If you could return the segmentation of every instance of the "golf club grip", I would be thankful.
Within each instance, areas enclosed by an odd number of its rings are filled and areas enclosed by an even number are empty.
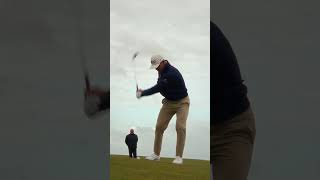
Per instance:
[[[89,78],[87,72],[85,75],[85,81],[86,89],[89,90],[90,90],[90,86],[91,88]]]

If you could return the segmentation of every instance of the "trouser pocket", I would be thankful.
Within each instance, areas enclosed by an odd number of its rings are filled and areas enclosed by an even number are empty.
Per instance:
[[[238,139],[243,142],[248,143],[254,144],[256,133],[255,123],[255,119],[254,114],[251,108],[249,108],[244,112],[242,113],[230,120],[225,122],[225,129],[221,131],[225,134],[223,136],[229,137],[232,139]]]

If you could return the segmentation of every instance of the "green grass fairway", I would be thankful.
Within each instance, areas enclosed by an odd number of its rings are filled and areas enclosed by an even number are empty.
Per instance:
[[[210,180],[210,166],[209,161],[202,160],[198,160],[184,159],[184,163],[181,165],[172,164],[173,158],[163,158],[159,161],[153,161],[145,160],[144,157],[140,156],[140,160],[136,159],[129,159],[128,156],[118,155],[111,155],[110,160],[110,174],[111,180]]]

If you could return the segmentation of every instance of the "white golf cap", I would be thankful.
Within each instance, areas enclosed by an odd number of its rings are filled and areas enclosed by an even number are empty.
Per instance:
[[[155,69],[159,66],[162,61],[164,61],[164,58],[162,56],[158,55],[155,55],[151,57],[151,65],[150,69]]]

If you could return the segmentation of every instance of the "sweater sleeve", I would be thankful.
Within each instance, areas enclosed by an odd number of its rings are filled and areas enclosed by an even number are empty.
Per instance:
[[[157,83],[157,84],[152,87],[148,89],[144,90],[143,91],[141,95],[142,96],[148,96],[159,92],[168,85],[167,78],[164,78],[160,79],[160,77]]]
[[[125,141],[125,142],[128,146],[128,136],[126,136]]]
[[[99,109],[101,110],[105,110],[109,108],[110,108],[110,92],[108,92],[104,93],[101,97],[100,96],[101,102]]]
[[[143,91],[141,95],[142,96],[147,96],[160,92],[160,88],[158,84],[156,84],[156,85],[148,89],[144,90]]]

